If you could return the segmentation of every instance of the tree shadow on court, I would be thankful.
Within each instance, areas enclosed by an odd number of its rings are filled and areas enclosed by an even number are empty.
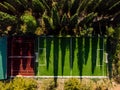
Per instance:
[[[76,45],[76,37],[71,37],[70,41],[71,40],[72,47],[71,45],[70,52],[71,50],[71,55],[69,56],[73,57],[69,59],[73,59],[71,61],[71,66],[70,66],[72,71],[73,67],[74,61],[74,56]]]
[[[67,48],[69,48],[69,47],[70,39],[66,37],[60,37],[61,43],[60,41],[61,54],[61,60],[62,64],[61,62],[62,66],[61,64],[62,68],[61,66],[62,70],[62,75],[64,75],[64,68],[65,64],[64,66],[65,62],[66,52]],[[69,49],[69,50],[70,50],[71,49]]]
[[[54,75],[55,77],[58,76],[58,64],[59,60],[58,62],[59,58],[59,37],[54,37],[53,41],[54,40],[53,46],[54,45],[53,51],[54,57],[53,65],[54,69],[53,72],[54,70]]]
[[[91,64],[92,68],[92,74],[93,74],[96,67],[97,54],[97,50],[98,42],[98,37],[94,36],[96,37],[92,37],[92,54],[91,52],[92,56],[91,54],[92,58],[92,64],[91,62],[92,66]]]
[[[54,37],[46,37],[46,59],[47,67],[47,71],[49,69],[50,57],[51,45],[53,38]]]
[[[100,60],[100,66],[101,70],[103,66],[102,67],[103,63],[103,59],[104,49],[104,38],[102,37],[99,38],[100,42],[99,40],[99,46],[100,48],[99,52],[100,56],[99,54],[100,58],[99,56]]]
[[[77,55],[78,63],[79,75],[82,76],[83,69],[84,59],[83,54],[84,56],[83,45],[83,37],[79,37],[77,38],[78,40],[78,54]]]
[[[87,64],[89,54],[90,48],[90,37],[85,37],[85,47],[84,45],[85,51],[85,55],[84,56],[85,60],[85,64]]]
[[[108,54],[108,71],[109,77],[111,80],[113,73],[113,66],[112,68],[113,59],[112,59],[114,54],[116,50],[117,44],[116,45],[117,40],[110,37],[107,38],[107,43],[106,48],[107,46],[106,50]]]
[[[45,48],[45,37],[39,37],[39,43],[38,41],[39,45],[39,49],[40,47],[41,49],[39,53],[42,54],[43,53],[43,49],[41,48]]]
[[[66,46],[67,48],[66,43],[66,38],[63,37],[59,39],[61,39],[61,45],[60,43],[61,47],[62,56],[61,54],[62,60],[61,59],[62,62],[62,68],[61,66],[62,70],[62,76],[64,71],[64,66],[66,53]]]

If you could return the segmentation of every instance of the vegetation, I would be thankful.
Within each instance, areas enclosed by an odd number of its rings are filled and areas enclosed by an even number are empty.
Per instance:
[[[112,39],[110,39],[111,41],[110,45],[111,44],[112,47],[113,45],[112,50],[111,52],[110,50],[110,55],[113,57],[109,58],[113,60],[113,76],[118,83],[120,83],[119,81],[120,79],[120,26],[118,26],[115,28],[115,32],[114,35]]]
[[[67,35],[76,36],[95,36],[93,35],[100,36],[107,36],[108,38],[108,44],[107,49],[109,56],[109,71],[113,71],[112,76],[113,74],[116,78],[117,81],[119,76],[120,78],[120,64],[119,66],[120,60],[120,52],[119,54],[120,46],[119,44],[120,40],[120,35],[119,37],[120,31],[120,15],[119,11],[120,5],[120,1],[118,0],[67,0],[1,0],[0,3],[0,36],[5,35],[29,34],[44,35],[61,35],[63,36]],[[111,63],[113,63],[113,66],[111,66]]]
[[[4,0],[0,1],[0,11],[2,12],[1,15],[2,16],[2,13],[7,13],[8,14],[14,16],[16,19],[15,31],[11,30],[8,34],[12,35],[16,33],[18,34],[19,32],[24,31],[21,33],[25,34],[25,31],[27,34],[27,31],[32,33],[33,34],[42,35],[40,34],[51,35],[95,35],[106,35],[107,33],[106,26],[109,27],[111,27],[111,22],[114,23],[114,27],[118,22],[119,24],[119,9],[118,9],[120,6],[119,0],[114,0],[116,1],[110,0],[109,1],[103,0],[88,0],[90,1],[82,0],[59,0],[61,1],[53,0],[9,0]],[[28,11],[29,11],[29,20],[30,22],[30,17],[33,22],[26,26],[25,22],[26,20],[26,16],[25,12]],[[6,25],[8,26],[2,27],[0,27],[1,31],[1,32],[7,27],[12,25],[10,24]],[[34,27],[31,28],[30,25],[30,24],[34,26]],[[24,18],[20,18],[24,16],[22,15],[25,15]],[[2,26],[2,24],[0,24],[0,26]],[[31,29],[30,31],[29,29],[30,27]],[[4,18],[1,19],[5,20]],[[23,29],[28,28],[25,30]],[[22,21],[22,26],[21,24]]]
[[[25,78],[21,77],[17,77],[15,78],[9,82],[0,82],[0,90],[36,90],[37,86],[37,82],[33,79]]]

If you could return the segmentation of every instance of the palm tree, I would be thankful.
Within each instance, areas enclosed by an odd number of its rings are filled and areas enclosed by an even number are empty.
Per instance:
[[[21,16],[26,15],[25,12],[26,10],[32,13],[27,16],[33,16],[37,23],[37,27],[40,27],[36,30],[40,31],[45,30],[45,33],[50,34],[58,35],[59,34],[81,35],[84,34],[84,35],[89,33],[102,34],[103,32],[103,35],[106,31],[102,29],[97,32],[94,27],[98,26],[96,27],[98,28],[103,26],[105,27],[110,25],[109,23],[113,22],[115,25],[120,22],[119,13],[120,1],[118,0],[108,0],[110,1],[104,0],[4,0],[0,1],[0,10],[2,13],[6,13],[10,16],[14,16],[17,23],[15,28],[17,32],[20,31],[21,24],[24,26],[21,28],[25,28],[24,24],[25,24],[24,20],[21,20]],[[9,24],[4,27],[5,28],[10,25]],[[3,28],[1,27],[0,27],[1,29]],[[105,22],[104,24],[102,23]],[[41,22],[42,20],[42,24]]]
[[[3,31],[4,30],[9,26],[13,27],[11,28],[13,29],[9,32],[13,32],[11,34],[17,33],[21,32],[21,27],[25,29],[26,26],[25,25],[26,23],[27,25],[31,18],[32,21],[33,17],[35,21],[36,19],[36,22],[39,17],[38,16],[42,15],[45,9],[45,7],[40,0],[2,0],[4,1],[0,1],[0,9],[1,15],[0,16],[4,16],[2,14],[6,14],[4,15],[8,14],[6,15],[9,16],[9,18],[7,17],[4,19],[4,17],[2,19],[2,23],[3,23],[5,24],[0,24],[1,27],[0,27]],[[16,22],[15,24],[11,26],[11,24],[10,23],[6,23],[7,20],[8,22],[10,17],[11,21],[12,23]],[[24,20],[26,15],[26,18],[29,18],[28,23],[27,21],[27,23],[25,21],[25,19],[24,21],[22,17],[24,16]],[[29,12],[30,12],[27,16],[26,11]],[[12,21],[12,19],[13,15],[14,17]],[[29,27],[30,24],[31,23],[29,23],[28,27]],[[14,20],[15,17],[15,22]],[[35,31],[34,29],[33,31]]]

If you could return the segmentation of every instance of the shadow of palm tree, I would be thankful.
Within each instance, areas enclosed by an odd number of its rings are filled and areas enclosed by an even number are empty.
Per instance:
[[[92,74],[93,74],[96,67],[97,54],[97,50],[98,42],[98,37],[92,37],[92,54],[91,52],[92,56],[91,54],[92,58],[92,66],[91,64],[92,68]]]
[[[85,64],[87,64],[89,54],[90,48],[90,37],[85,37],[85,47],[84,45],[85,52],[84,56],[85,60]]]
[[[72,58],[71,63],[71,71],[73,69],[74,59],[75,57],[74,56],[76,45],[76,37],[71,37],[70,41],[72,45],[71,44],[70,52],[71,50],[71,55],[70,56],[72,57],[71,60]]]
[[[53,52],[54,56],[54,63],[53,61],[54,69],[54,76],[58,76],[58,64],[59,60],[58,62],[59,58],[59,38],[58,37],[54,37],[53,41],[54,41],[53,45],[54,44]]]
[[[78,39],[78,51],[77,58],[78,56],[77,60],[78,58],[78,63],[79,75],[82,76],[83,69],[84,59],[83,54],[84,56],[83,45],[83,37],[76,38]]]
[[[46,60],[47,66],[47,71],[49,69],[50,57],[51,45],[53,38],[54,37],[46,37],[46,58],[47,62]]]

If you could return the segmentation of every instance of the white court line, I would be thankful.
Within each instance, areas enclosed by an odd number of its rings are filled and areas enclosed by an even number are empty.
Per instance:
[[[101,79],[104,78],[110,78],[107,76],[23,76],[21,75],[20,77],[33,78],[47,78],[45,79],[49,78],[47,79],[52,78],[60,78],[58,79],[62,78],[61,79],[74,78],[88,78],[88,79],[92,78],[90,79],[95,78]],[[13,78],[18,76],[10,76],[10,78]]]

